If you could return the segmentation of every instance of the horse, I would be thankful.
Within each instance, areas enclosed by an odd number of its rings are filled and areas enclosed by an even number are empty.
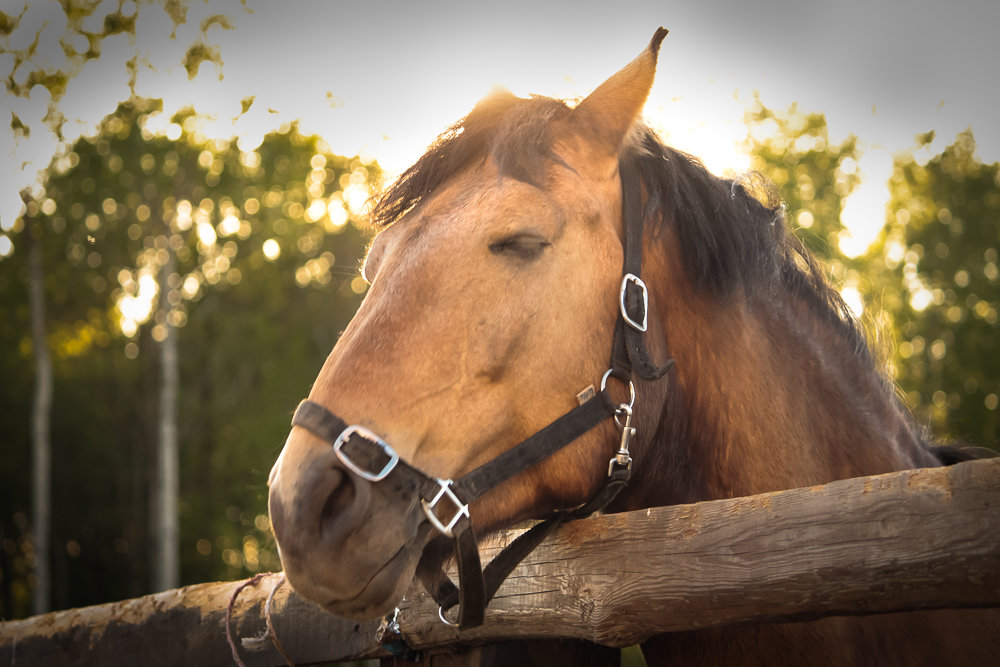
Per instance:
[[[269,514],[287,580],[299,595],[342,617],[373,618],[391,611],[417,575],[444,599],[442,613],[459,599],[459,624],[476,624],[497,582],[479,574],[475,537],[530,519],[599,507],[612,512],[741,496],[941,463],[923,431],[912,420],[843,300],[824,278],[820,265],[785,226],[781,206],[761,195],[751,180],[717,178],[692,157],[669,147],[639,118],[656,71],[662,27],[641,54],[574,106],[546,97],[521,98],[496,89],[444,134],[375,201],[370,217],[378,230],[362,267],[368,293],[320,370],[269,476]],[[985,664],[997,656],[997,617],[989,612],[939,611],[709,629],[655,636],[641,646],[649,664]],[[462,591],[435,573],[454,538]],[[632,480],[607,481],[627,468]]]

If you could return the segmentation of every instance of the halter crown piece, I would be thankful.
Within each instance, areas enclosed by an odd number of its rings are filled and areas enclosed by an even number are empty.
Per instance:
[[[401,496],[419,496],[429,527],[453,541],[458,568],[458,587],[443,572],[442,559],[427,548],[417,566],[417,577],[439,606],[441,621],[465,629],[483,624],[485,608],[509,573],[556,527],[566,521],[587,516],[606,507],[630,479],[632,464],[628,447],[637,430],[632,425],[635,392],[632,373],[648,381],[664,376],[674,365],[672,358],[659,368],[650,359],[642,335],[647,327],[648,290],[640,277],[644,215],[638,174],[634,166],[622,163],[624,246],[623,277],[619,294],[619,311],[612,344],[611,366],[602,379],[600,389],[580,394],[581,404],[509,450],[453,481],[424,473],[401,458],[390,445],[365,427],[348,425],[324,407],[307,399],[300,403],[291,422],[331,444],[347,471],[374,484],[393,475],[393,486]],[[543,460],[608,418],[613,418],[622,432],[618,450],[609,462],[607,476],[601,489],[586,503],[575,509],[554,511],[512,542],[482,569],[468,505],[488,491]],[[614,404],[605,385],[612,376],[628,386],[630,395],[628,403]],[[398,625],[395,614],[384,623],[384,645],[391,650],[400,645]],[[457,622],[449,621],[443,612],[458,604]],[[655,208],[655,202],[650,202],[649,213]]]

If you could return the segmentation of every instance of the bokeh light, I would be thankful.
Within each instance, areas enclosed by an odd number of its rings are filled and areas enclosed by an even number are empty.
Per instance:
[[[281,255],[281,249],[280,245],[276,239],[271,238],[264,241],[262,245],[262,250],[266,259],[270,261],[274,261]]]

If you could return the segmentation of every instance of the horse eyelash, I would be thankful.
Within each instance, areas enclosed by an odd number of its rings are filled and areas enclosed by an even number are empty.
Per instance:
[[[510,254],[524,260],[532,260],[537,258],[545,248],[550,247],[551,243],[535,235],[520,234],[502,239],[489,245],[489,251],[495,255]]]

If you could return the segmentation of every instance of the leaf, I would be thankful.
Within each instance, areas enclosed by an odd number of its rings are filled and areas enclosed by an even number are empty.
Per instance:
[[[214,25],[216,25],[226,30],[232,30],[233,26],[228,16],[219,14],[215,14],[203,20],[200,27],[203,34]]]
[[[218,49],[208,46],[202,42],[198,42],[190,47],[186,53],[182,62],[187,72],[189,79],[193,79],[197,75],[200,65],[207,60],[221,66],[222,62],[220,53]]]
[[[7,36],[13,31],[17,24],[16,20],[4,12],[0,11],[0,35]]]
[[[30,129],[24,124],[16,113],[11,112],[11,121],[10,126],[13,131],[15,136],[24,137],[30,136]]]
[[[186,16],[188,8],[183,0],[167,0],[164,4],[164,9],[170,17],[176,27],[186,23]]]

